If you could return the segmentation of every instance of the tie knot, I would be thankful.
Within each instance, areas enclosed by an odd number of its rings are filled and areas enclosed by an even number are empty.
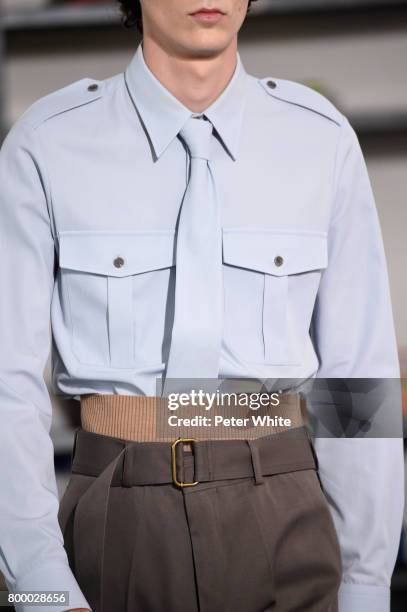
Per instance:
[[[208,120],[196,118],[191,116],[179,133],[182,138],[185,142],[190,152],[191,158],[200,158],[208,160],[210,159],[212,139],[211,139],[213,128],[212,123]]]

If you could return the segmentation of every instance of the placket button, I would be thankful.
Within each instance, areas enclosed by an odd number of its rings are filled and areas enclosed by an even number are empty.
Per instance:
[[[274,259],[274,264],[277,266],[281,266],[284,262],[284,260],[282,256],[281,255],[277,255]]]

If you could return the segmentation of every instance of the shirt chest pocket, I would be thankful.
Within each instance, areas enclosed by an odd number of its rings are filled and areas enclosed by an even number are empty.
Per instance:
[[[84,365],[117,368],[152,368],[161,367],[163,360],[163,346],[167,315],[167,298],[169,285],[174,274],[174,230],[164,230],[123,232],[125,231],[64,231],[59,233],[60,246],[59,263],[61,275],[61,292],[62,307],[70,330],[72,351],[77,360]]]
[[[245,362],[276,365],[301,365],[306,340],[309,336],[309,328],[322,270],[328,264],[326,232],[284,230],[257,230],[234,228],[223,228],[224,295],[224,341],[228,349]]]

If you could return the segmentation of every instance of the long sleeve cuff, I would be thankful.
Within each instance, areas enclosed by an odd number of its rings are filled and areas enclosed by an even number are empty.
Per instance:
[[[339,590],[338,599],[339,607],[338,605],[339,612],[390,612],[390,589],[385,586],[369,585],[349,583],[342,583]]]
[[[48,604],[43,606],[39,605],[32,606],[25,604],[19,604],[15,605],[16,612],[64,612],[75,609],[86,609],[91,610],[90,606],[83,594],[68,564],[64,565],[47,564],[37,568],[17,581],[16,587],[13,591],[19,593],[23,591],[48,592],[59,592],[63,591],[69,593],[69,602],[61,604]]]

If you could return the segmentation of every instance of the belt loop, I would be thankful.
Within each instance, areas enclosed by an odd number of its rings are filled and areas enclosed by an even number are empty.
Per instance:
[[[252,465],[255,479],[256,485],[264,484],[264,479],[261,468],[260,462],[259,449],[257,444],[255,440],[250,440],[246,440],[249,447],[251,454]]]
[[[326,495],[325,490],[319,471],[319,462],[317,454],[315,448],[313,439],[308,428],[306,426],[305,428],[311,449],[313,456],[315,464],[315,468],[317,477],[322,491]]]
[[[209,440],[205,446],[206,447],[207,463],[208,476],[209,480],[212,480],[214,474],[213,455],[213,449],[212,440]]]

